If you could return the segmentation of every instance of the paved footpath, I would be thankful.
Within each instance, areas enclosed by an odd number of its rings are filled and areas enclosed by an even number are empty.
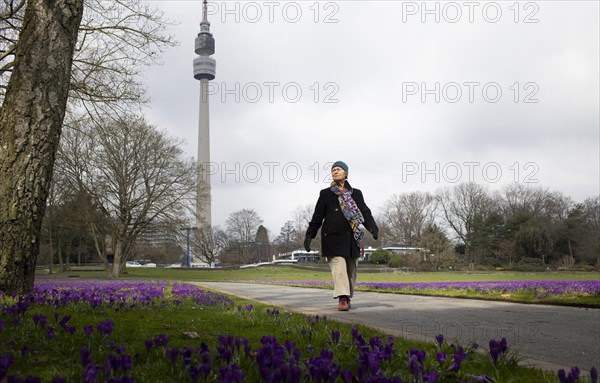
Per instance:
[[[600,309],[575,308],[545,305],[531,305],[503,302],[367,292],[358,291],[352,301],[352,309],[347,312],[337,312],[337,301],[332,299],[332,291],[323,289],[240,283],[216,282],[198,282],[194,284],[236,296],[269,304],[292,311],[308,314],[326,315],[331,319],[343,322],[363,324],[380,330],[387,334],[407,338],[433,342],[435,335],[442,334],[448,340],[465,344],[474,341],[487,349],[489,340],[506,337],[512,350],[516,350],[523,359],[522,364],[535,366],[547,370],[556,371],[561,368],[569,369],[574,366],[586,371],[593,367],[600,368]]]

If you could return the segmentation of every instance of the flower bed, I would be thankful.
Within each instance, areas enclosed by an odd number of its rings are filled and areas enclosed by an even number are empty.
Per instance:
[[[511,351],[506,339],[492,339],[483,352],[477,344],[461,345],[446,342],[442,335],[438,335],[436,344],[421,348],[409,347],[401,350],[392,337],[373,336],[367,340],[357,327],[331,323],[326,317],[294,315],[270,308],[258,311],[252,304],[242,305],[223,295],[203,290],[191,285],[158,281],[72,281],[41,280],[36,283],[34,293],[22,296],[3,296],[0,315],[0,382],[14,383],[47,381],[57,383],[69,381],[98,382],[172,382],[383,382],[496,382],[510,380],[518,368],[518,356]],[[197,319],[201,322],[199,329],[212,317],[216,323],[231,321],[237,329],[234,333],[213,332],[217,326],[208,324],[208,331],[187,333],[172,327],[179,324],[182,316],[188,322]],[[574,368],[569,371],[559,371],[557,376],[545,375],[544,381],[580,382],[579,370]],[[58,362],[48,365],[43,376],[24,374],[28,367],[47,362],[51,356]],[[258,337],[251,335],[252,327],[260,325],[273,330]],[[597,371],[592,367],[589,376],[590,382],[597,382]],[[156,325],[172,331],[160,331],[148,336]],[[130,315],[137,314],[132,320],[141,322],[132,327]],[[142,337],[136,337],[132,329],[139,329]],[[284,342],[271,333],[277,333],[286,338]]]

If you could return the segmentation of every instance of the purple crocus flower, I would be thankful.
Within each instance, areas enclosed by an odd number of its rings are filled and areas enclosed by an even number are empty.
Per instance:
[[[183,365],[187,365],[191,364],[192,360],[193,351],[191,347],[186,346],[183,351],[182,354]]]
[[[427,372],[427,373],[423,375],[423,382],[432,383],[436,383],[439,381],[440,375],[438,371],[430,371],[432,372]]]
[[[122,355],[121,358],[121,367],[123,371],[127,371],[131,369],[132,367],[132,356],[130,355]]]
[[[450,366],[449,371],[458,371],[460,368],[462,361],[466,358],[467,354],[465,353],[463,348],[459,346],[457,352],[454,354],[453,359],[453,364]]]
[[[596,368],[594,367],[593,366],[590,370],[590,377],[591,383],[598,383],[598,372]]]
[[[0,358],[0,380],[4,378],[7,374],[9,367],[13,364],[14,360],[13,356],[9,355],[2,355]]]
[[[66,383],[66,379],[62,377],[53,377],[51,381],[51,383]]]
[[[502,353],[506,352],[508,348],[508,343],[505,337],[503,337],[499,343],[499,345],[501,349]]]
[[[32,352],[32,351],[27,345],[23,347],[22,347],[20,351],[21,355],[21,356],[25,356],[31,354]]]
[[[111,319],[107,319],[97,325],[97,328],[100,333],[107,337],[110,336],[114,328],[114,323]]]
[[[499,341],[493,339],[489,341],[489,345],[490,349],[489,352],[493,362],[496,366],[499,359],[503,354],[507,352],[508,348],[508,344],[506,338],[503,338]]]
[[[192,382],[196,383],[199,380],[201,371],[200,368],[192,365],[188,369],[188,371],[192,380]]]
[[[446,362],[447,358],[446,353],[442,351],[436,353],[436,358],[438,362],[440,365],[441,366]]]
[[[557,375],[561,383],[570,383],[570,380],[567,379],[566,373],[564,369],[559,369]]]
[[[151,340],[147,340],[149,339],[145,340],[145,346],[147,351],[149,352],[150,350],[153,346],[154,342]]]
[[[83,327],[83,331],[86,336],[89,337],[92,335],[93,331],[93,326],[89,325]]]
[[[415,354],[410,354],[408,368],[411,373],[415,379],[415,381],[419,381],[419,378],[422,372],[421,371],[421,367],[418,358],[419,357]]]
[[[55,331],[53,327],[52,326],[48,326],[47,329],[47,338],[49,339],[53,339],[55,336]]]
[[[110,359],[113,355],[111,352],[108,356],[108,358],[104,361],[102,370],[105,376],[110,376],[111,372],[113,369],[113,363],[111,363],[111,359]]]
[[[344,383],[352,383],[353,381],[353,375],[351,371],[342,371],[340,374],[341,378],[343,379]]]
[[[80,361],[82,366],[86,366],[91,362],[92,362],[90,355],[90,351],[89,350],[86,346],[82,346],[80,349]]]
[[[437,342],[440,347],[443,345],[444,339],[443,335],[441,334],[439,334],[435,336],[435,338]]]
[[[85,383],[96,383],[96,381],[99,370],[98,366],[94,363],[89,363],[85,368],[83,372],[83,376],[84,380]]]
[[[36,326],[38,326],[38,325],[43,328],[45,325],[47,321],[47,315],[43,314],[35,314],[37,315],[33,315],[33,320]]]
[[[326,350],[322,350],[320,356],[310,358],[306,363],[308,369],[307,374],[313,382],[335,382],[340,373],[340,368],[332,361],[333,357],[333,352]]]
[[[369,368],[373,374],[374,375],[378,375],[380,372],[380,359],[378,354],[373,352],[369,353],[368,352],[367,358],[369,366]]]
[[[340,331],[338,330],[332,330],[332,331],[331,335],[332,339],[334,345],[338,345],[339,344],[340,336]]]
[[[243,382],[243,372],[236,364],[232,364],[234,365],[229,365],[221,367],[219,371],[220,382],[227,383],[239,383]]]
[[[156,347],[166,347],[169,341],[169,336],[166,334],[160,334],[154,337],[154,343]]]
[[[168,347],[165,352],[167,357],[170,361],[172,366],[174,366],[176,362],[177,358],[179,354],[179,350],[178,347],[174,347],[170,349]]]
[[[496,365],[500,355],[500,351],[498,348],[490,346],[490,356],[492,359],[494,365]]]

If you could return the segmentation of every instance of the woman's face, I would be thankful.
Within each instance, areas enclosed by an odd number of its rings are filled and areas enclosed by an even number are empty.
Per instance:
[[[332,175],[333,181],[338,182],[345,180],[346,176],[346,174],[344,170],[341,167],[337,166],[335,167],[333,167],[331,171],[332,173]]]

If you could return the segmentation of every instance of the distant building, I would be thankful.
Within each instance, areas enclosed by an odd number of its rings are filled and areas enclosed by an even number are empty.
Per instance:
[[[136,244],[135,259],[145,259],[150,260],[155,263],[172,263],[180,261],[185,253],[180,245],[178,236],[168,225],[154,224],[150,224],[136,240]]]
[[[387,250],[393,253],[394,254],[407,255],[422,251],[423,250],[421,247],[417,247],[406,245],[397,245],[395,246],[390,246],[382,248],[383,250]]]
[[[381,248],[382,250],[386,250],[394,254],[401,255],[407,257],[413,257],[417,256],[423,260],[426,260],[426,252],[424,248],[406,245],[395,245]],[[380,249],[374,248],[370,247],[362,249],[363,255],[358,260],[368,262],[372,254],[376,251]]]
[[[367,248],[363,248],[362,251],[362,255],[359,259],[359,261],[367,261],[371,258],[370,257],[374,251],[379,250],[370,246]]]
[[[282,253],[278,254],[275,260],[295,260],[299,262],[319,262],[320,258],[319,251],[314,250],[307,253],[305,250],[296,250],[290,252]]]

